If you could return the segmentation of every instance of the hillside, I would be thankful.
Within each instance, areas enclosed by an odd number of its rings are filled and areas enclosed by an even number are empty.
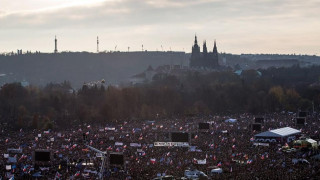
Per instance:
[[[41,54],[29,54],[5,56],[0,56],[0,85],[5,83],[26,81],[30,83],[30,84],[43,86],[50,82],[62,82],[65,80],[70,81],[73,87],[77,88],[81,87],[83,83],[105,79],[107,84],[118,84],[127,81],[129,77],[146,69],[150,65],[154,67],[161,65],[169,64],[188,65],[188,59],[184,52],[124,52],[102,53],[72,52],[67,53],[49,54],[39,53]]]

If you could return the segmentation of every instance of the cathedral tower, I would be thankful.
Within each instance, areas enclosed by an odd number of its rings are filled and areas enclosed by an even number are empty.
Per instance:
[[[211,65],[213,67],[217,67],[218,65],[218,53],[216,44],[216,40],[215,39],[214,44],[212,56],[212,60]]]
[[[200,48],[198,44],[197,37],[195,34],[194,46],[193,44],[192,48],[192,52],[190,62],[190,66],[197,66],[199,65],[200,53]]]
[[[206,41],[204,41],[203,46],[203,51],[201,54],[199,44],[198,46],[197,36],[195,36],[194,44],[192,47],[192,53],[190,59],[190,67],[194,68],[209,69],[215,69],[219,67],[218,60],[218,52],[216,43],[216,39],[214,42],[213,52],[208,52]]]

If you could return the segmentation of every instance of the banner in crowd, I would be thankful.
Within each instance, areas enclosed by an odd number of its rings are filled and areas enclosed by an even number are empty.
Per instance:
[[[195,152],[196,150],[196,146],[190,146],[189,149],[190,152]]]
[[[84,172],[89,173],[97,174],[97,171],[90,170],[88,169],[84,169]]]
[[[159,146],[157,147],[165,146],[169,146],[184,147],[189,147],[189,143],[187,142],[154,142],[154,146]]]
[[[130,143],[130,146],[133,147],[141,147],[141,143]]]
[[[123,146],[123,142],[115,142],[115,146]]]
[[[114,127],[106,127],[105,130],[108,130],[115,131],[116,128]]]
[[[166,173],[157,173],[157,177],[166,176]]]
[[[102,157],[102,153],[96,153],[96,157],[102,158],[100,157]]]
[[[7,151],[8,153],[12,153],[15,154],[20,153],[21,154],[22,153],[22,149],[20,149],[8,148]]]
[[[255,143],[252,145],[259,146],[269,146],[269,143]]]
[[[16,157],[8,157],[8,163],[17,163],[17,161]]]
[[[206,159],[202,159],[204,160],[197,160],[197,164],[206,164]]]

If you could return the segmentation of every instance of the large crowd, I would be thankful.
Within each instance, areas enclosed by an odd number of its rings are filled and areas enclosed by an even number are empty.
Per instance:
[[[101,164],[101,157],[97,157],[97,153],[89,148],[86,144],[101,151],[123,153],[124,157],[123,165],[114,165],[109,163],[107,158],[105,173],[103,172],[104,179],[152,179],[158,176],[171,175],[177,179],[184,176],[185,169],[196,169],[207,174],[208,178],[219,179],[320,179],[320,163],[315,159],[311,158],[319,153],[317,149],[287,153],[280,150],[287,142],[271,143],[267,146],[254,146],[254,135],[258,133],[250,128],[255,116],[251,114],[234,114],[229,116],[191,117],[184,117],[165,119],[156,118],[148,121],[128,120],[114,124],[92,125],[87,124],[74,127],[65,127],[61,129],[45,130],[28,130],[23,128],[19,131],[8,130],[7,124],[1,124],[0,131],[0,179],[8,179],[12,177],[20,179],[96,179],[99,175]],[[295,121],[295,113],[282,112],[262,115],[264,119],[262,126],[262,131],[284,127],[299,128],[304,135],[319,141],[320,114],[312,114],[308,116],[306,125],[297,127]],[[170,132],[190,132],[190,147],[155,146],[153,142],[170,142]],[[50,162],[38,162],[33,158],[35,150],[50,150],[52,156]],[[198,126],[199,122],[207,122],[211,125],[209,130],[199,130]],[[215,174],[210,173],[211,168],[221,168],[224,172]],[[293,163],[292,159],[305,159],[309,163]],[[236,119],[236,122],[225,122],[230,118]],[[15,151],[8,151],[8,149],[15,149]]]

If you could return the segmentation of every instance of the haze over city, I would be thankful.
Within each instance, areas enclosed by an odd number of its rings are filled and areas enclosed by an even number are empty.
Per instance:
[[[259,53],[302,54],[319,55],[320,29],[319,15],[320,7],[320,2],[315,0],[300,1],[296,0],[271,1],[261,0],[240,0],[234,1],[212,0],[186,0],[182,1],[177,0],[58,0],[0,0],[0,52],[10,52],[19,49],[46,52],[54,52],[54,36],[57,35],[59,51],[96,51],[96,37],[99,36],[100,42],[100,50],[114,50],[127,51],[129,46],[131,51],[140,51],[143,43],[145,51],[167,50],[190,52],[194,35],[197,34],[200,44],[206,39],[209,48],[213,46],[214,38],[219,43],[219,52],[242,53]]]

